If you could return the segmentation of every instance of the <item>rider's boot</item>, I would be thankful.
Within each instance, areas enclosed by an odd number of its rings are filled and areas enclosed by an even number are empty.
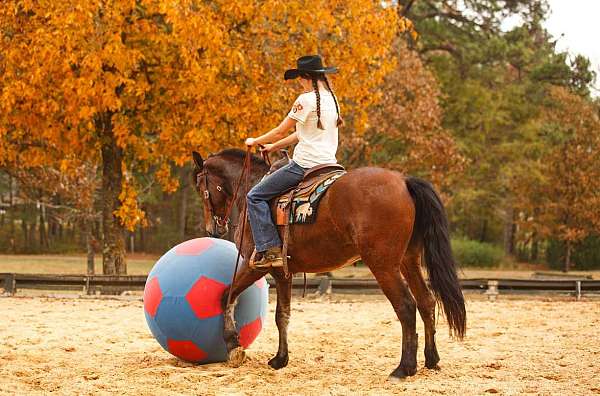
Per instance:
[[[256,268],[260,268],[283,267],[283,261],[282,252],[280,247],[273,247],[264,252],[256,252],[253,259],[251,263],[251,267]]]

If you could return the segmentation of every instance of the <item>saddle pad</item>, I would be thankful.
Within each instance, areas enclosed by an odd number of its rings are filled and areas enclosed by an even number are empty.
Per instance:
[[[320,200],[326,191],[333,183],[333,182],[346,173],[345,171],[337,171],[329,174],[328,177],[314,184],[310,189],[306,189],[299,195],[294,195],[290,203],[288,194],[281,196],[277,201],[276,207],[277,213],[276,217],[277,221],[277,225],[285,225],[285,215],[287,206],[290,205],[288,224],[309,224],[314,222],[316,218],[318,206]]]

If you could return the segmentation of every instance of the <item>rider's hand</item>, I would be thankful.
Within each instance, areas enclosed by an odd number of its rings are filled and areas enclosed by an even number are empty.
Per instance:
[[[247,138],[245,141],[245,145],[249,147],[252,147],[256,145],[256,139],[254,138]]]
[[[274,144],[263,144],[265,145],[261,145],[260,151],[262,152],[271,153],[274,149]]]

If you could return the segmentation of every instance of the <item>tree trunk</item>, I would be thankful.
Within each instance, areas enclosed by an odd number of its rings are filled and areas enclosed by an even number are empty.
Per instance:
[[[85,232],[86,238],[87,262],[87,274],[91,275],[95,274],[94,249],[93,221],[92,219],[84,219],[84,224],[83,231]]]
[[[10,241],[12,252],[14,255],[17,249],[16,246],[16,233],[15,220],[16,214],[14,202],[14,180],[11,174],[9,177],[9,194],[10,226]]]
[[[21,226],[23,234],[23,251],[26,253],[30,253],[28,249],[27,248],[29,241],[28,230],[28,226],[26,221],[24,217],[23,217],[21,222]]]
[[[539,250],[539,243],[538,239],[537,234],[535,231],[532,236],[532,245],[531,249],[530,260],[531,262],[535,262],[538,260]]]
[[[181,189],[180,196],[179,217],[178,226],[179,230],[178,234],[181,241],[185,239],[187,209],[189,179],[190,175],[187,167],[182,167],[180,177]]]
[[[46,227],[46,208],[43,202],[40,203],[39,216],[39,239],[41,251],[45,248],[49,248],[48,234]]]
[[[31,205],[27,205],[28,209],[30,209],[29,214],[32,214],[32,221],[29,225],[28,236],[29,239],[27,243],[32,252],[37,252],[38,248],[35,232],[37,228],[37,217],[35,214],[35,208]]]
[[[511,205],[506,208],[505,220],[504,225],[504,248],[505,254],[509,255],[513,255],[515,250],[515,242],[514,244],[515,237],[516,225],[514,222],[514,209]]]
[[[122,184],[122,170],[121,166],[123,154],[121,149],[117,144],[113,131],[111,112],[106,112],[97,116],[95,120],[96,131],[101,137],[102,169],[102,188],[101,195],[103,243],[102,253],[103,257],[103,274],[126,274],[127,270],[125,258],[124,229],[119,220],[114,214],[120,205],[119,196]]]
[[[486,241],[487,233],[487,227],[488,223],[487,219],[484,219],[482,223],[482,227],[481,228],[479,241],[481,242],[485,242]]]
[[[570,270],[571,264],[572,245],[572,241],[567,240],[566,243],[566,252],[564,266],[563,272],[567,272]]]

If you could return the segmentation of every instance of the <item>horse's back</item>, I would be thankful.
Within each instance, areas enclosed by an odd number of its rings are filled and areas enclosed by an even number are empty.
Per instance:
[[[378,226],[389,222],[406,220],[410,225],[414,220],[414,204],[406,185],[404,176],[398,172],[388,169],[372,167],[365,167],[350,171],[334,183],[330,188],[328,200],[324,204],[333,209],[332,213],[340,213],[335,217],[350,217],[349,221],[354,224],[366,223]],[[342,214],[337,209],[342,209]]]
[[[381,244],[389,245],[391,251],[393,246],[403,246],[410,240],[414,219],[414,204],[404,181],[404,176],[397,172],[381,168],[368,167],[352,170],[335,181],[329,188],[321,200],[315,222],[311,224],[291,226],[291,254],[300,271],[308,270],[308,272],[330,270],[358,259],[366,248]],[[321,264],[314,270],[315,257]]]

